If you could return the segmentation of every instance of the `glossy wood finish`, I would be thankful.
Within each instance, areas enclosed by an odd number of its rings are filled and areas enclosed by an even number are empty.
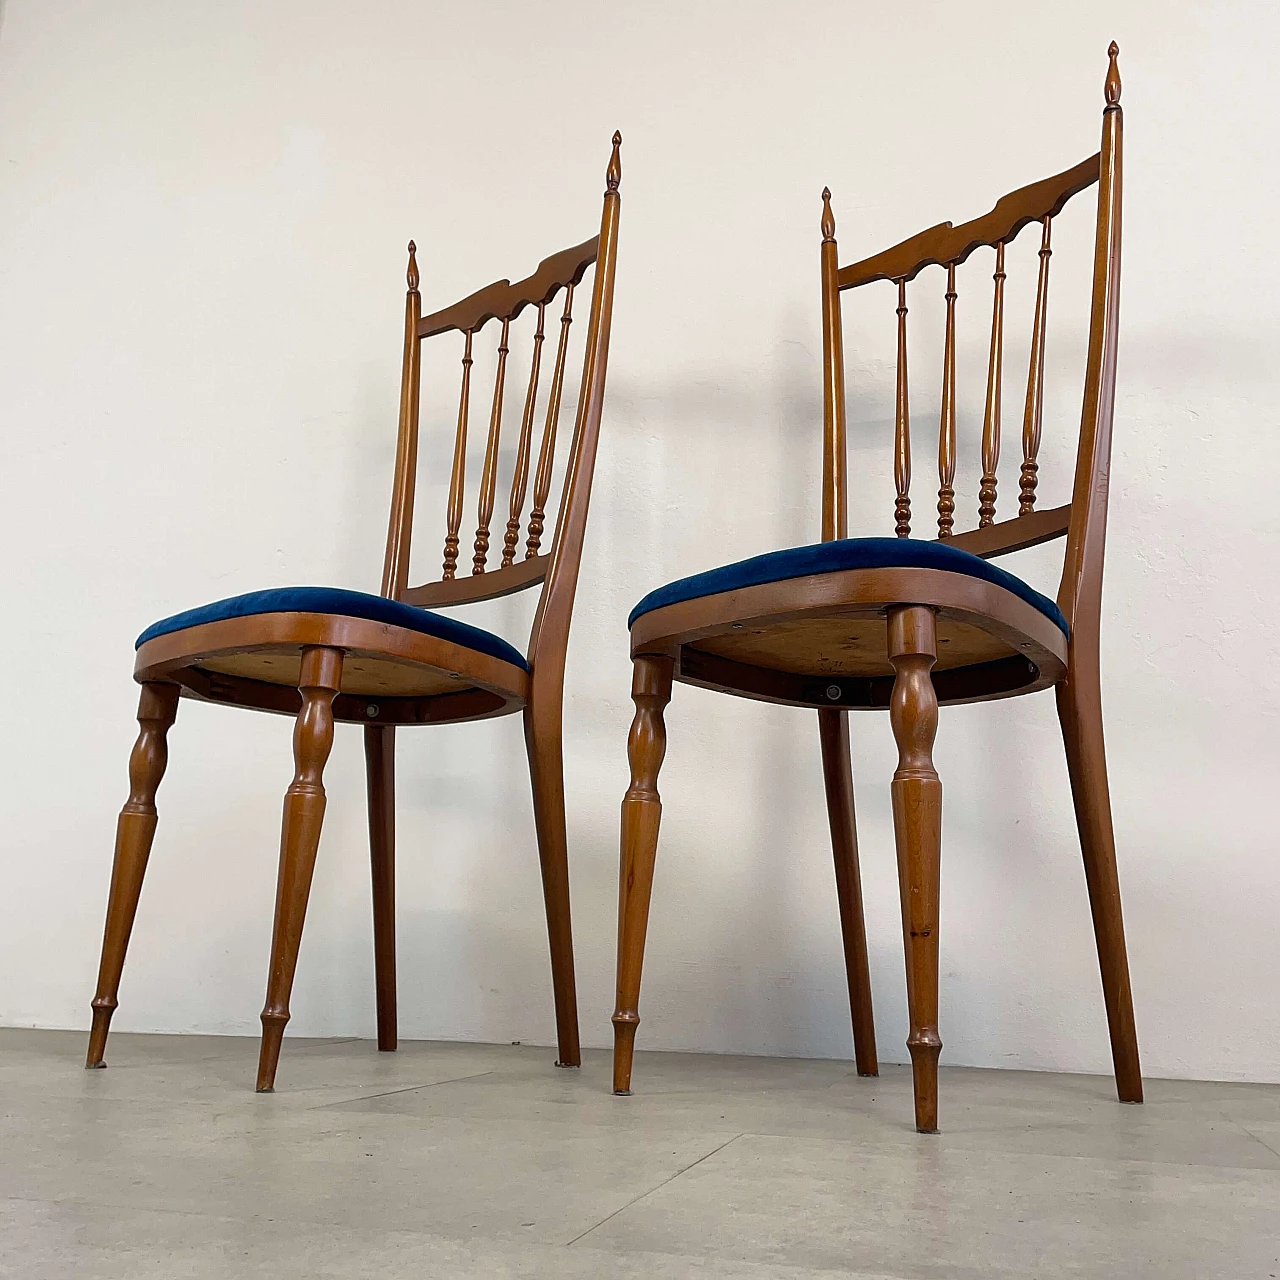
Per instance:
[[[467,330],[462,361],[462,373],[457,424],[447,512],[447,529],[442,567],[442,576],[446,581],[455,577],[459,550],[459,538],[463,512],[469,409],[470,377],[473,364],[472,348],[474,332]]]
[[[888,709],[900,759],[891,786],[898,854],[917,1128],[926,1133],[937,1128],[938,1007],[941,786],[932,758],[940,706],[1056,689],[1098,948],[1119,1098],[1140,1102],[1142,1088],[1124,937],[1103,742],[1098,646],[1118,331],[1121,168],[1120,85],[1114,44],[1109,51],[1101,151],[1078,166],[1002,198],[988,215],[957,227],[944,223],[849,268],[836,266],[835,221],[828,192],[823,195],[821,266],[824,350],[823,538],[845,531],[844,384],[839,291],[887,279],[897,290],[897,358],[893,448],[896,533],[910,533],[911,440],[907,360],[907,283],[931,265],[946,269],[947,313],[939,442],[939,535],[955,547],[985,559],[1066,536],[1064,566],[1057,602],[1071,625],[1071,637],[1017,594],[960,573],[915,569],[855,569],[747,587],[668,605],[640,616],[630,630],[638,693],[632,752],[633,782],[623,808],[623,887],[620,908],[615,1087],[629,1088],[649,884],[657,836],[657,775],[667,679],[761,701],[818,708],[854,1025],[870,1025],[870,1000],[859,943],[862,926],[846,713],[855,709]],[[1092,312],[1076,473],[1070,504],[1046,511],[1034,508],[1042,413],[1051,222],[1072,196],[1098,185]],[[954,532],[956,268],[982,244],[994,248],[995,261],[977,528]],[[1036,222],[1042,231],[1024,426],[1019,514],[1000,521],[996,509],[1004,335],[1005,249],[1019,231]],[[862,1037],[855,1037],[860,1071],[866,1064]]]
[[[1025,187],[1001,198],[989,213],[957,227],[948,221],[926,230],[873,257],[841,269],[838,278],[841,290],[858,287],[879,280],[910,281],[926,267],[936,265],[960,265],[976,248],[1011,242],[1025,225],[1057,215],[1070,198],[1098,182],[1100,159],[1096,154],[1060,174]]]
[[[616,1094],[629,1094],[636,1031],[639,1025],[638,1002],[662,803],[656,785],[666,749],[666,732],[663,713],[672,693],[673,663],[666,657],[640,655],[634,659],[632,697],[636,710],[628,741],[631,782],[622,802],[620,866],[619,931],[617,962],[617,1001],[612,1020],[615,1035],[613,1089]]]
[[[955,496],[954,483],[956,467],[956,363],[955,268],[953,263],[948,268],[946,299],[946,317],[938,458],[939,481],[938,514],[938,539],[946,539],[952,536],[954,526]]]
[[[498,452],[504,397],[510,321],[504,316],[498,350],[498,357],[488,437],[480,488],[478,524],[474,545],[473,576],[485,573],[490,537],[490,527],[496,494]]]
[[[323,774],[334,740],[333,702],[340,684],[343,656],[341,649],[316,646],[303,650],[300,689],[301,701],[293,736],[295,775],[285,795],[274,923],[266,1000],[261,1016],[263,1027],[257,1082],[258,1092],[272,1092],[285,1027],[290,1017],[289,1004],[326,803]]]
[[[895,532],[898,537],[909,537],[911,509],[910,496],[911,464],[908,365],[907,344],[907,319],[908,311],[904,280],[898,280],[896,385],[894,450],[895,506]],[[837,352],[834,358],[842,360],[842,353]]]
[[[390,598],[399,598],[407,585],[414,504],[414,476],[416,472],[418,448],[418,407],[420,392],[421,352],[416,330],[420,313],[419,275],[415,241],[409,240],[408,247],[407,285],[402,380],[395,471],[381,594]]]
[[[180,690],[174,683],[147,682],[142,685],[137,716],[140,731],[129,760],[130,792],[118,818],[110,892],[96,995],[92,1003],[92,1022],[86,1065],[90,1069],[104,1066],[104,1052],[111,1019],[118,1003],[118,988],[158,819],[155,798],[167,765],[167,734],[175,719]]]
[[[395,876],[395,727],[391,725],[366,725],[364,732],[367,790],[367,807],[371,860],[377,1039],[379,1051],[394,1051],[398,1044],[396,961]]]
[[[844,711],[820,709],[818,717],[826,799],[832,841],[838,902],[857,1070],[860,1076],[878,1076],[878,1068],[869,964],[862,900],[848,716]]]
[[[917,1131],[937,1132],[937,1067],[941,1046],[938,1025],[939,946],[938,939],[942,800],[941,784],[931,756],[938,725],[938,700],[930,674],[938,652],[933,610],[914,604],[889,610],[887,651],[895,672],[889,715],[900,756],[891,787],[903,924],[910,1031],[907,1042],[912,1061]]]
[[[550,490],[556,439],[563,388],[566,353],[572,317],[574,286],[571,281],[566,288],[555,364],[535,483],[534,500],[529,522],[526,558],[530,560],[539,557],[544,526],[546,504]]]
[[[821,270],[823,320],[824,416],[822,536],[823,541],[847,537],[847,456],[845,424],[844,362],[835,358],[835,353],[843,351],[841,306],[837,281],[838,255],[830,190],[823,188]]]
[[[1000,455],[1003,364],[1003,304],[1006,275],[1004,268],[1005,246],[1002,240],[996,247],[993,306],[987,386],[982,442],[982,475],[979,493],[979,528],[985,529],[995,524],[998,480],[997,471]]]
[[[283,611],[210,623],[155,638],[137,650],[134,676],[143,686],[141,734],[131,767],[133,787],[121,821],[88,1065],[100,1065],[155,822],[154,797],[164,766],[164,738],[179,696],[293,716],[296,777],[285,798],[276,911],[258,1080],[262,1092],[274,1085],[324,811],[323,771],[337,722],[360,723],[365,737],[379,1049],[396,1048],[395,807],[395,726],[465,721],[523,712],[548,927],[560,1064],[580,1063],[570,915],[561,733],[564,663],[585,531],[603,405],[620,213],[620,134],[613,135],[599,236],[545,259],[526,280],[498,282],[422,319],[416,246],[409,242],[400,418],[381,594],[414,605],[457,605],[542,587],[524,667],[411,629],[340,615]],[[418,456],[421,342],[431,335],[461,331],[462,364],[441,579],[408,586]],[[526,388],[500,563],[490,566],[491,523],[498,493],[506,362],[517,317],[530,306],[537,311],[529,384]],[[466,459],[472,364],[491,347],[476,335],[490,320],[499,322],[498,366],[477,496],[471,574],[458,578],[459,545],[466,508]],[[567,474],[549,551],[541,549],[554,469],[558,418],[567,387],[567,352],[574,291],[594,264],[590,316]],[[559,340],[533,490],[526,557],[516,559],[532,454],[545,308],[564,293]]]
[[[534,334],[530,376],[527,389],[512,483],[507,527],[504,536],[504,545],[501,565],[504,569],[513,565],[527,490],[533,425],[541,366],[541,353],[545,335],[545,304],[539,304],[536,330]]]
[[[1026,393],[1023,433],[1023,460],[1020,479],[1020,515],[1029,515],[1035,508],[1039,450],[1042,430],[1045,351],[1049,271],[1051,252],[1051,218],[1046,216],[1043,222],[1042,242],[1039,252],[1039,271]]]

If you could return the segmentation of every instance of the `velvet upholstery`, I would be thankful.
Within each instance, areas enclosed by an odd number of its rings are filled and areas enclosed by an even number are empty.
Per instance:
[[[633,610],[628,621],[629,626],[646,613],[668,605],[746,587],[817,574],[864,568],[924,568],[960,573],[987,581],[1010,591],[1041,612],[1069,636],[1069,626],[1057,604],[1015,576],[987,561],[946,543],[894,537],[836,540],[771,552],[668,583],[645,596]]]
[[[286,587],[253,592],[222,600],[177,614],[153,624],[139,636],[135,648],[159,636],[207,623],[268,613],[289,612],[332,614],[376,621],[423,633],[502,660],[528,671],[529,665],[524,656],[506,641],[484,630],[409,604],[355,591],[323,587]]]

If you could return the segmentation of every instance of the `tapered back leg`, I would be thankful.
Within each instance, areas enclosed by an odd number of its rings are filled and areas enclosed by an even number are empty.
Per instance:
[[[1122,913],[1106,764],[1097,657],[1086,650],[1079,658],[1074,651],[1068,679],[1057,687],[1057,704],[1066,753],[1098,951],[1118,1095],[1122,1102],[1142,1103],[1143,1092]]]
[[[903,920],[910,1030],[907,1044],[912,1060],[917,1130],[930,1133],[937,1130],[937,1067],[941,1046],[938,1024],[939,950],[938,944],[942,787],[931,757],[938,719],[938,703],[930,672],[936,660],[936,635],[934,611],[922,605],[890,609],[888,622],[889,656],[896,673],[889,714],[900,757],[891,787]]]
[[[395,887],[395,726],[366,726],[364,732],[371,863],[378,1049],[393,1052],[398,1044],[397,1017]]]
[[[580,1067],[581,1063],[570,909],[562,747],[561,684],[545,676],[536,677],[524,721],[550,949],[558,1046],[557,1066]]]
[[[167,732],[175,720],[179,695],[178,685],[150,683],[142,685],[137,716],[140,730],[129,762],[130,794],[118,818],[113,868],[97,989],[92,1005],[92,1022],[86,1067],[104,1067],[104,1053],[111,1017],[117,1005],[118,987],[157,823],[155,798],[167,764]]]
[[[300,684],[302,700],[293,735],[295,774],[284,801],[276,907],[266,1001],[261,1016],[263,1031],[257,1082],[259,1093],[273,1090],[284,1028],[290,1018],[289,1003],[326,802],[322,775],[334,740],[333,702],[340,683],[343,654],[338,648],[312,647],[303,650]]]
[[[832,838],[837,892],[852,1020],[856,1063],[859,1076],[878,1076],[878,1066],[857,841],[853,781],[849,747],[848,712],[828,709],[818,711],[826,799]]]

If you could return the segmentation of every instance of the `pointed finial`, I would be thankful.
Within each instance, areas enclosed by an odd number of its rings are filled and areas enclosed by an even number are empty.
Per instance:
[[[416,261],[416,243],[411,239],[408,244],[408,252],[409,258],[406,276],[409,292],[417,292],[419,283],[419,273]]]
[[[609,191],[617,191],[620,183],[622,173],[620,155],[620,148],[622,141],[622,136],[620,132],[615,130],[612,139],[613,148],[606,175],[607,187]]]
[[[1119,105],[1121,93],[1121,83],[1117,61],[1119,53],[1119,48],[1116,42],[1112,40],[1108,49],[1109,65],[1105,81],[1104,92],[1107,106],[1113,108]]]
[[[823,204],[823,211],[821,221],[821,230],[824,243],[834,241],[835,235],[835,220],[831,205],[831,194],[829,188],[824,187],[822,194]]]

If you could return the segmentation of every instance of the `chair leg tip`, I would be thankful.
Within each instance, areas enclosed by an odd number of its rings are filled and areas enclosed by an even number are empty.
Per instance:
[[[565,1061],[557,1060],[554,1065],[558,1068],[563,1069],[579,1069],[581,1065],[580,1061]]]
[[[628,1097],[632,1095],[630,1088],[615,1088],[613,1091],[614,1096],[623,1097]]]
[[[268,1084],[264,1085],[260,1084],[256,1087],[255,1092],[259,1094],[270,1094],[274,1093],[274,1084]]]
[[[107,1065],[104,1060],[100,1060],[94,1061],[90,1061],[86,1062],[85,1067],[86,1070],[96,1070],[105,1069]]]
[[[871,1070],[860,1070],[856,1073],[860,1078],[871,1079],[879,1078],[879,1073],[878,1068]]]

